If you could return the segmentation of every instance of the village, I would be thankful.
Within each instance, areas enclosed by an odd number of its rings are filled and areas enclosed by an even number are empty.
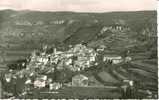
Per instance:
[[[52,51],[48,53],[47,51],[50,49],[47,45],[43,47],[42,51],[34,51],[31,56],[31,57],[27,59],[29,61],[26,63],[22,63],[22,65],[20,69],[21,70],[15,70],[11,68],[10,68],[6,74],[4,74],[4,82],[7,84],[12,84],[18,82],[18,81],[23,82],[22,86],[22,90],[13,91],[16,93],[12,95],[18,95],[17,96],[23,97],[30,93],[32,91],[37,89],[38,90],[46,88],[48,89],[47,93],[54,91],[53,93],[57,94],[58,92],[56,91],[69,87],[79,87],[96,88],[94,87],[103,88],[109,88],[116,89],[120,87],[123,91],[123,95],[126,97],[127,92],[130,87],[131,94],[128,95],[133,96],[135,92],[132,92],[137,90],[134,87],[134,81],[132,80],[127,79],[118,74],[117,75],[122,77],[120,81],[121,86],[114,86],[107,83],[100,83],[97,76],[95,80],[89,72],[85,72],[86,70],[88,71],[94,69],[92,70],[98,71],[98,69],[105,69],[112,67],[111,70],[116,71],[112,69],[116,68],[113,66],[117,66],[123,63],[130,63],[132,60],[132,58],[128,56],[124,57],[124,58],[119,55],[114,55],[104,54],[101,52],[105,51],[105,46],[101,45],[100,47],[95,50],[86,46],[82,44],[78,44],[74,46],[70,45],[69,50],[65,51],[59,51],[55,48],[51,49]],[[108,78],[108,75],[105,79],[113,82],[113,83],[118,81],[114,79],[113,80]],[[6,95],[11,95],[11,93],[6,92],[3,93]],[[151,93],[148,95],[152,95],[152,93],[148,89],[147,93]],[[9,89],[8,85],[5,85],[8,87],[5,87]],[[100,61],[98,60],[101,59]]]
[[[43,98],[52,99],[66,98],[79,99],[89,98],[94,99],[98,98],[101,99],[144,99],[158,98],[158,80],[157,76],[158,72],[157,64],[157,48],[156,11],[122,12],[98,13],[56,12],[23,11],[5,10],[0,12],[2,19],[0,33],[0,73],[1,71],[0,80],[0,98],[9,99],[45,99]]]

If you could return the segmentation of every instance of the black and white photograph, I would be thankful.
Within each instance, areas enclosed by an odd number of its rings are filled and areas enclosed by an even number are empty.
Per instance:
[[[0,0],[0,99],[56,99],[61,100],[69,99],[73,100],[92,99],[139,99],[158,99],[158,52],[157,21],[157,0]]]

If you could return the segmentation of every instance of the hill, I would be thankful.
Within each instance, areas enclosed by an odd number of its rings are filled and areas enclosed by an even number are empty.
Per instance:
[[[82,43],[82,41],[86,42],[90,44],[95,43],[100,44],[103,40],[107,40],[106,41],[102,43],[107,44],[109,45],[115,45],[112,47],[119,47],[118,44],[123,44],[124,47],[131,44],[132,45],[132,41],[128,40],[136,40],[140,45],[140,43],[139,39],[143,37],[142,33],[146,29],[151,32],[146,32],[146,35],[157,36],[156,31],[157,24],[156,11],[150,11],[128,12],[120,12],[98,13],[87,13],[65,12],[48,12],[26,11],[18,11],[8,10],[7,10],[0,11],[0,47],[3,56],[8,57],[7,53],[3,53],[4,51],[7,52],[8,50],[13,52],[17,51],[18,56],[14,53],[17,58],[19,57],[18,52],[25,52],[25,50],[28,55],[28,51],[32,51],[32,50],[40,48],[43,44],[54,44],[59,45],[59,43],[61,43],[65,45]],[[115,27],[116,29],[116,25],[125,26],[132,30],[122,32],[118,31],[114,32],[111,33],[107,31],[100,37],[100,33],[104,26],[105,27]],[[125,35],[123,35],[119,33],[130,33]],[[107,38],[112,41],[112,43],[109,43]],[[115,35],[111,36],[112,34],[113,33],[118,33]],[[123,41],[124,42],[119,42],[119,40]],[[115,37],[119,37],[117,38],[115,40]],[[130,44],[127,43],[131,42]],[[115,43],[118,42],[117,44]]]

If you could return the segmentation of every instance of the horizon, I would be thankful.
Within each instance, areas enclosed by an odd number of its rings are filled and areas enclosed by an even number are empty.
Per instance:
[[[79,1],[71,0],[34,0],[1,0],[0,5],[0,10],[5,10],[9,9],[19,11],[27,10],[31,11],[56,12],[92,12],[96,13],[101,12],[117,12],[134,11],[157,10],[157,0],[135,0],[131,1],[125,0],[118,0],[120,1],[114,0],[109,1],[107,0],[77,0]]]
[[[26,9],[22,10],[8,9],[0,9],[0,11],[9,11],[22,12],[51,12],[49,13],[53,12],[51,13],[58,12],[60,13],[61,12],[61,13],[64,12],[68,13],[66,12],[70,13],[68,12],[73,13],[117,13],[124,12],[122,13],[126,12],[124,13],[129,12],[147,12],[152,11],[157,12],[157,10],[143,10],[129,11],[114,11],[100,12],[86,12],[74,11],[46,11],[32,10]]]

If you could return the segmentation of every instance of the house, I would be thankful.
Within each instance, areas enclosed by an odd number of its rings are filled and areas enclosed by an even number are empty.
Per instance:
[[[33,84],[34,84],[34,87],[42,88],[46,86],[46,84],[47,76],[45,75],[40,75],[40,76],[36,78]]]
[[[123,80],[124,83],[128,83],[129,86],[133,86],[134,85],[134,81],[130,80]]]
[[[72,86],[82,86],[83,87],[88,86],[88,77],[85,76],[81,74],[77,75],[72,78]]]
[[[128,56],[126,57],[125,58],[125,62],[129,62],[133,59],[132,58]]]
[[[27,79],[25,82],[25,84],[32,84],[32,83],[31,79]]]
[[[43,80],[35,80],[33,84],[34,84],[34,87],[42,88],[46,86],[46,82]]]
[[[8,82],[11,82],[11,78],[12,80],[11,76],[12,78],[11,74],[5,74],[5,77],[4,75],[6,82],[10,83]]]
[[[90,62],[96,61],[95,60],[95,56],[91,56],[90,58]]]
[[[100,45],[97,49],[98,53],[100,51],[104,51],[106,47],[105,45]]]
[[[113,64],[118,64],[122,62],[123,60],[121,56],[115,55],[104,55],[103,60],[105,62],[111,62]]]
[[[65,65],[67,66],[71,64],[72,64],[73,60],[72,62],[72,59],[68,59],[67,61],[66,59]]]
[[[52,90],[57,90],[62,87],[62,84],[58,83],[54,82],[56,83],[49,84],[49,89]]]
[[[114,24],[106,26],[105,26],[101,29],[100,33],[102,34],[107,31],[109,30],[113,32],[123,31],[127,31],[131,29],[128,27],[129,26],[118,24]]]
[[[66,22],[63,20],[56,20],[50,23],[57,24],[64,24]]]

